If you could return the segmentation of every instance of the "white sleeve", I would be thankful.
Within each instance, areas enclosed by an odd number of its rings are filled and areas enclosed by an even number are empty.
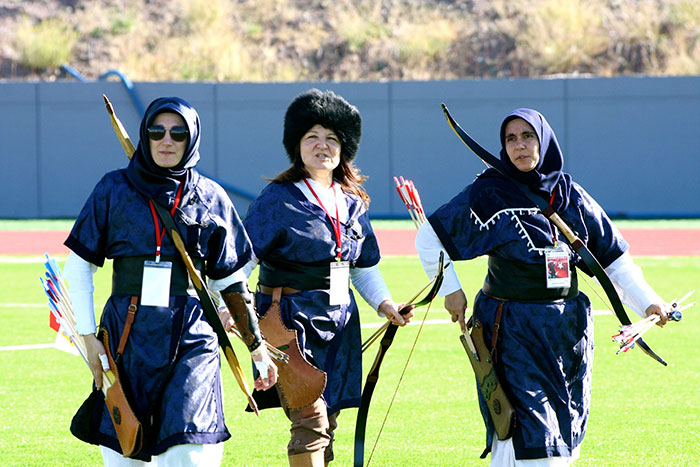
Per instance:
[[[374,310],[378,310],[379,305],[385,300],[392,300],[389,290],[377,265],[365,268],[350,268],[350,276],[355,289],[359,292],[362,297]],[[378,312],[381,317],[385,315],[382,313]]]
[[[440,252],[443,251],[445,256],[444,260],[445,264],[443,283],[438,293],[442,297],[461,289],[461,285],[457,276],[453,263],[442,245],[437,235],[429,222],[425,222],[420,227],[416,236],[415,245],[417,251],[424,270],[431,279],[437,272]]]
[[[72,305],[72,310],[76,320],[76,331],[81,335],[94,334],[96,331],[96,324],[94,308],[94,290],[93,275],[97,270],[97,266],[84,260],[74,252],[71,252],[64,266],[63,275],[69,289],[70,297]]]
[[[211,291],[219,292],[225,289],[231,285],[236,283],[243,282],[247,282],[248,276],[244,273],[244,268],[241,268],[236,271],[230,275],[224,278],[215,280],[213,279],[207,279],[208,287]]]
[[[253,258],[243,267],[239,269],[232,274],[224,278],[215,280],[213,279],[208,279],[207,282],[212,298],[217,307],[221,306],[221,296],[220,292],[233,284],[240,282],[247,282],[249,276],[253,269],[257,266],[258,262],[257,258]]]
[[[634,263],[630,254],[626,252],[605,269],[620,297],[622,302],[634,310],[640,317],[644,318],[646,309],[652,304],[659,303],[663,303],[663,301],[647,283],[644,278],[641,269]]]

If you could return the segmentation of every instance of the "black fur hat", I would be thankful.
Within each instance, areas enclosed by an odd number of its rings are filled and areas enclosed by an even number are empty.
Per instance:
[[[348,162],[355,158],[361,138],[361,116],[359,110],[340,96],[331,91],[322,92],[314,88],[299,95],[293,100],[287,109],[284,122],[283,143],[289,158],[293,162],[302,136],[315,125],[319,124],[325,128],[333,130],[340,140],[341,148],[341,157]]]

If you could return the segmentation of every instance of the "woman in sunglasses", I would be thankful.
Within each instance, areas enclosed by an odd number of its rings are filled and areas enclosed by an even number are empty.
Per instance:
[[[402,318],[377,267],[380,257],[378,245],[367,214],[369,199],[362,186],[363,178],[353,163],[360,142],[361,118],[358,109],[333,92],[313,89],[296,97],[285,113],[283,141],[291,167],[277,176],[251,205],[244,222],[254,248],[255,259],[246,271],[260,263],[256,301],[263,331],[267,336],[267,324],[278,311],[285,326],[296,331],[299,345],[305,359],[326,374],[325,389],[309,380],[318,376],[313,372],[307,378],[296,377],[298,384],[314,386],[316,399],[304,406],[292,406],[285,393],[296,388],[284,373],[280,375],[281,398],[262,403],[258,406],[282,405],[291,423],[291,437],[287,450],[290,466],[322,466],[333,460],[332,442],[338,414],[341,409],[360,406],[362,363],[359,311],[349,284],[350,280],[368,304],[380,314],[403,326],[413,314],[410,307]],[[272,391],[254,396],[277,396]]]
[[[276,382],[276,369],[263,346],[246,278],[239,270],[251,258],[252,249],[237,212],[222,187],[195,170],[199,158],[200,122],[195,108],[178,97],[158,98],[150,104],[140,126],[139,143],[128,167],[107,173],[97,184],[78,217],[65,244],[72,250],[63,271],[69,284],[79,334],[83,334],[94,379],[93,391],[74,418],[70,431],[83,441],[100,445],[105,465],[139,465],[156,458],[161,465],[220,465],[224,441],[231,437],[224,422],[218,340],[193,290],[183,262],[156,211],[156,203],[170,212],[195,266],[208,278],[210,290],[219,291],[226,303],[240,303],[230,314],[222,312],[221,320],[229,329],[233,320],[244,338],[260,376],[254,386],[263,391]],[[107,350],[117,363],[120,381],[133,412],[144,427],[143,446],[128,458],[123,457],[113,422],[101,395],[102,371]],[[103,310],[97,334],[93,305],[93,273],[108,259],[113,259],[112,293]]]

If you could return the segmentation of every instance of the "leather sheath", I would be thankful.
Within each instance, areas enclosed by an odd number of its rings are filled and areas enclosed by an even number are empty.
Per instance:
[[[469,336],[461,335],[460,337],[476,376],[478,388],[486,403],[499,440],[503,440],[512,437],[516,422],[515,412],[505,393],[496,373],[492,356],[485,343],[483,333],[483,326],[478,320],[474,320],[474,324]],[[466,339],[471,339],[476,350],[477,356],[471,351]]]
[[[115,380],[107,390],[105,400],[106,406],[114,425],[122,452],[125,457],[130,457],[136,455],[141,451],[143,443],[143,429],[141,424],[136,417],[127,400],[121,385],[117,367],[110,350],[108,333],[105,329],[103,332],[103,341],[108,358],[110,367],[115,376]]]
[[[326,373],[314,366],[305,359],[298,343],[296,330],[287,328],[282,320],[279,301],[282,293],[282,286],[273,290],[271,306],[263,317],[259,319],[259,326],[262,334],[270,344],[281,350],[289,356],[289,363],[278,362],[278,384],[279,391],[289,409],[294,410],[300,410],[311,405],[322,395],[326,385],[327,377]]]

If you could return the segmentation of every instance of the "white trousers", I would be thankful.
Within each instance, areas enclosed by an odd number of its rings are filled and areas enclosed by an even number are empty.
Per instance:
[[[571,457],[553,457],[537,459],[516,460],[511,437],[502,441],[494,437],[491,448],[491,467],[566,467],[571,465],[577,460],[580,455],[580,445],[574,449]]]
[[[113,450],[104,446],[100,446],[101,451],[105,467],[207,467],[211,466],[216,467],[221,465],[223,455],[224,443],[216,444],[191,444],[177,445],[170,448],[158,456],[154,456],[150,462],[145,462],[124,457],[120,454]]]

